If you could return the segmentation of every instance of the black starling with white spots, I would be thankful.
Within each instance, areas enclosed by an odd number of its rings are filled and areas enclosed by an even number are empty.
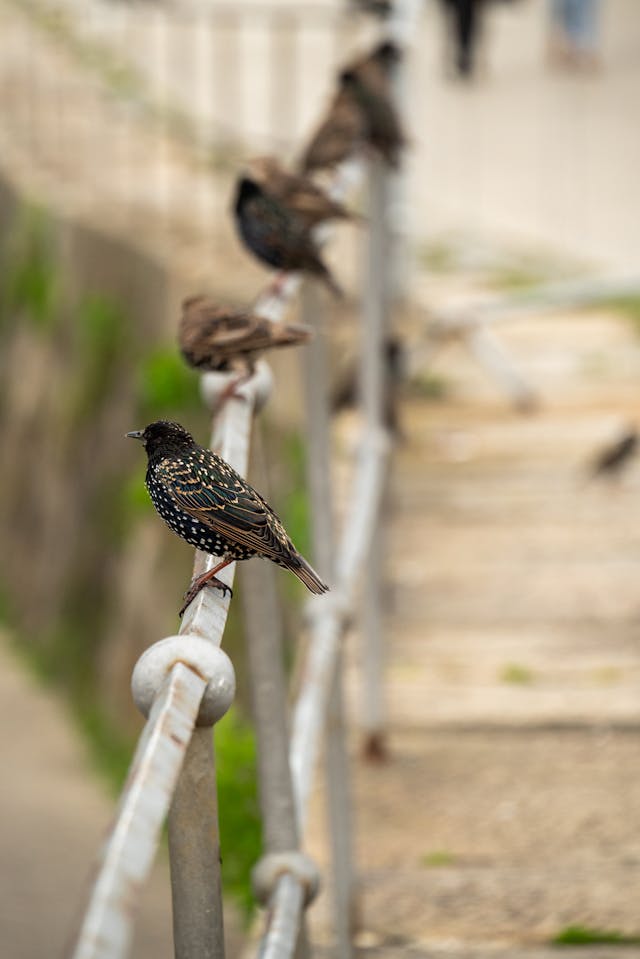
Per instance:
[[[341,203],[333,199],[317,184],[307,176],[287,171],[274,156],[265,156],[252,159],[248,165],[251,175],[267,194],[273,197],[301,218],[310,229],[328,220],[351,220],[359,218]]]
[[[195,368],[210,371],[231,371],[236,369],[248,376],[253,374],[256,360],[265,352],[277,348],[304,343],[309,340],[312,331],[306,326],[272,322],[247,310],[241,310],[222,306],[204,296],[194,296],[184,300],[178,334],[179,346],[186,361]]]
[[[212,569],[196,578],[187,592],[180,615],[207,584],[231,593],[230,588],[215,575],[232,562],[259,556],[266,558],[294,573],[312,593],[322,594],[329,588],[295,548],[278,517],[264,499],[227,463],[215,453],[197,444],[189,433],[178,423],[158,421],[141,430],[130,432],[127,436],[142,441],[147,452],[148,464],[145,482],[155,508],[170,529],[191,545],[221,559]]]
[[[307,273],[322,279],[335,295],[341,296],[342,292],[320,255],[319,250],[303,217],[288,208],[274,197],[270,195],[253,179],[245,175],[240,178],[237,185],[234,205],[235,221],[240,236],[248,250],[258,259],[277,270]]]

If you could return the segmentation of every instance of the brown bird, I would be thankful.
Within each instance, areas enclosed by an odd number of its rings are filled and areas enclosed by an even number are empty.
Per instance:
[[[335,219],[359,219],[358,215],[351,212],[341,203],[332,199],[323,189],[306,176],[289,172],[283,168],[275,157],[267,156],[253,159],[249,164],[249,169],[253,179],[261,186],[264,191],[301,217],[310,229],[325,221]]]
[[[342,291],[321,257],[319,249],[303,217],[288,208],[280,201],[266,192],[257,181],[245,175],[238,180],[234,204],[235,221],[240,236],[248,250],[259,259],[268,265],[282,271],[304,272],[320,278],[337,296],[342,296]]]
[[[301,169],[305,172],[333,167],[355,154],[367,142],[379,151],[391,166],[397,166],[399,150],[406,142],[392,99],[391,81],[394,69],[402,56],[399,46],[388,40],[379,44],[371,51],[359,57],[341,71],[338,78],[338,90],[325,117],[310,141],[301,159]]]
[[[240,310],[219,305],[205,296],[199,295],[184,299],[178,333],[179,347],[188,364],[198,369],[210,371],[226,371],[238,369],[248,376],[253,375],[256,360],[266,351],[276,348],[304,343],[310,339],[312,332],[308,327],[282,323],[274,323],[247,310]]]
[[[589,473],[592,478],[600,478],[604,477],[617,478],[628,464],[638,448],[639,440],[638,432],[634,426],[628,426],[615,442],[607,444],[596,456],[589,467]]]
[[[361,113],[365,131],[365,139],[383,158],[392,167],[397,168],[399,164],[399,155],[406,142],[395,106],[391,97],[379,80],[377,72],[373,74],[375,79],[369,80],[366,70],[346,69],[340,75],[341,86],[351,94]]]
[[[370,87],[376,87],[381,92],[390,95],[392,82],[395,69],[402,59],[402,51],[392,40],[385,40],[374,47],[370,52],[355,59],[351,64],[344,68],[357,73],[361,80]]]
[[[306,173],[317,170],[330,169],[357,153],[365,141],[366,127],[363,114],[352,92],[342,86],[336,93],[324,118],[310,140],[300,160],[300,168]]]

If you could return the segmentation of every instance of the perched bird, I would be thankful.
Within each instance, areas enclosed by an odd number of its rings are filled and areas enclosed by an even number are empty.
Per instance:
[[[274,198],[302,218],[306,226],[311,229],[321,223],[333,219],[357,219],[356,215],[351,212],[341,203],[333,199],[319,186],[306,176],[289,172],[283,168],[275,157],[266,156],[253,159],[249,165],[252,177],[261,187],[265,193]]]
[[[590,474],[592,478],[601,477],[618,477],[622,471],[627,465],[638,448],[639,439],[636,427],[630,426],[624,432],[615,442],[604,447],[595,457],[589,469]]]
[[[125,435],[143,442],[148,458],[145,482],[155,508],[170,529],[191,545],[222,559],[211,570],[194,579],[186,593],[180,616],[204,586],[209,585],[231,593],[230,587],[217,578],[216,574],[232,562],[262,556],[293,572],[313,594],[321,594],[330,589],[295,548],[278,517],[264,499],[223,459],[208,449],[199,446],[182,426],[174,422],[159,421]]]
[[[351,4],[358,12],[366,13],[383,18],[388,17],[392,11],[392,3],[388,0],[351,0]]]
[[[305,173],[332,168],[357,153],[365,141],[366,128],[363,114],[355,98],[350,90],[340,87],[335,95],[326,114],[307,145],[300,160],[300,168]]]
[[[229,371],[237,369],[247,377],[253,374],[256,361],[262,353],[271,349],[307,342],[313,332],[306,326],[272,322],[247,310],[240,310],[218,305],[207,297],[199,295],[184,299],[178,335],[180,349],[186,361],[195,368],[211,371]]]
[[[376,80],[370,80],[365,69],[344,69],[340,75],[341,86],[350,93],[361,112],[365,130],[365,139],[384,159],[389,165],[395,168],[399,166],[399,156],[402,149],[407,143],[392,98],[375,74]]]
[[[238,180],[234,204],[236,226],[245,245],[255,257],[278,270],[308,273],[323,280],[335,295],[341,296],[342,292],[320,255],[318,248],[303,217],[288,208],[280,201],[268,193],[253,179],[245,175]]]
[[[325,117],[306,148],[301,160],[301,169],[306,172],[333,167],[356,153],[367,143],[379,152],[390,165],[396,167],[399,161],[399,153],[406,142],[392,97],[391,82],[394,68],[402,56],[400,48],[390,40],[384,40],[368,53],[354,60],[341,71],[338,77],[338,90]]]
[[[395,69],[402,59],[402,52],[399,46],[390,40],[384,40],[375,46],[371,51],[355,60],[344,69],[357,73],[363,82],[370,86],[377,86],[378,90],[390,95],[391,91],[391,83]]]

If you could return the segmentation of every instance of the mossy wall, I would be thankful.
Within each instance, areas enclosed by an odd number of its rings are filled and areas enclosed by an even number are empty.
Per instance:
[[[95,759],[116,786],[122,780],[141,721],[132,704],[129,683],[133,665],[145,647],[176,630],[180,597],[190,578],[194,553],[156,519],[144,488],[145,459],[138,445],[125,440],[124,433],[159,417],[182,420],[202,438],[209,434],[209,415],[200,402],[198,376],[184,366],[175,345],[176,304],[171,301],[171,281],[161,266],[131,244],[25,202],[0,175],[0,441],[3,468],[0,472],[0,529],[4,558],[0,586],[3,613],[21,649],[42,675],[60,687],[93,747]],[[248,902],[248,871],[260,852],[252,737],[242,716],[224,722],[219,730],[220,810],[228,885]],[[240,603],[234,603],[224,640],[242,680]]]

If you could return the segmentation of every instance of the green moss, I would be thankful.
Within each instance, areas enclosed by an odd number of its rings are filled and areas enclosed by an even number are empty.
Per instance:
[[[455,858],[452,853],[445,850],[435,850],[423,855],[420,859],[420,865],[429,868],[447,867],[454,864]]]
[[[531,670],[526,667],[519,664],[511,663],[505,665],[500,672],[500,680],[504,683],[519,685],[530,685],[534,680],[534,676]]]
[[[586,946],[602,944],[623,946],[640,945],[640,936],[623,934],[613,930],[607,930],[578,926],[568,926],[550,940],[553,945],[562,946]]]
[[[451,246],[443,241],[435,241],[426,244],[420,249],[418,254],[419,260],[424,267],[435,273],[447,273],[452,271],[455,266],[455,255]]]
[[[158,419],[159,415],[166,416],[190,410],[200,410],[202,406],[199,395],[199,374],[188,368],[174,347],[164,346],[157,349],[145,357],[140,364],[138,376],[138,406],[142,420],[146,423]]]
[[[21,321],[25,320],[41,331],[49,331],[55,324],[59,315],[59,290],[58,273],[54,255],[52,228],[44,212],[37,207],[26,205],[23,210],[14,229],[14,235],[8,250],[7,261],[3,266],[4,272],[2,315],[9,321],[19,314]]]
[[[599,309],[606,308],[610,309],[620,314],[629,321],[636,333],[640,335],[640,295],[629,295],[615,298],[598,304]]]
[[[407,393],[412,397],[427,401],[440,401],[446,399],[449,394],[449,385],[445,379],[431,372],[426,371],[412,377],[408,385]]]
[[[114,387],[121,370],[123,360],[131,348],[128,319],[118,304],[103,295],[93,294],[82,299],[75,310],[74,333],[77,357],[74,376],[71,382],[70,415],[73,424],[92,421]]]
[[[257,789],[255,737],[251,727],[241,718],[235,709],[216,727],[215,742],[223,884],[226,891],[236,899],[248,917],[253,910],[254,904],[250,881],[250,872],[261,855],[262,845],[261,822]]]

